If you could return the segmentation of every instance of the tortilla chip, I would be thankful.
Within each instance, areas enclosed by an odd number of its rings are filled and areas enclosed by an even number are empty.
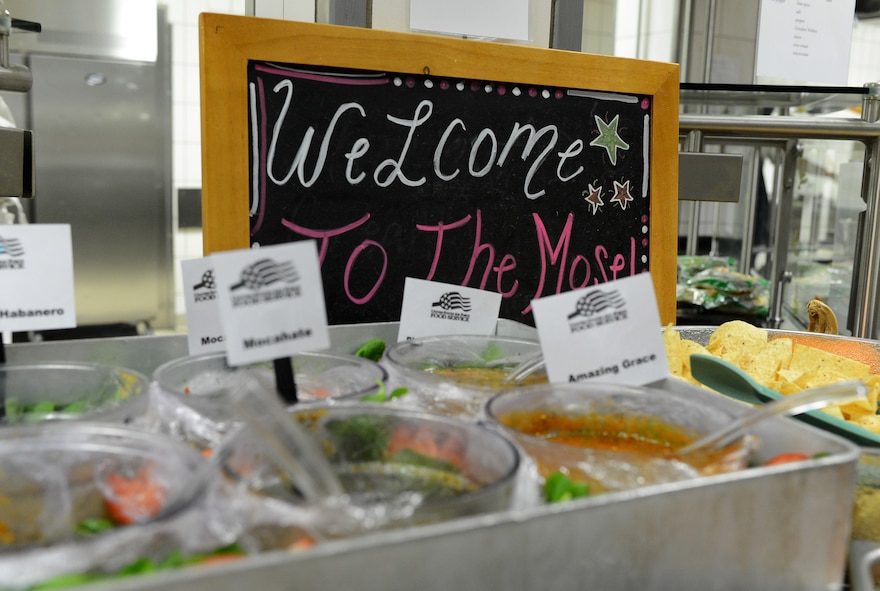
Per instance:
[[[790,365],[790,369],[799,370],[803,373],[809,372],[834,374],[842,376],[842,380],[864,378],[870,374],[870,367],[865,364],[831,353],[797,343],[794,346]]]
[[[830,405],[819,410],[833,416],[834,416],[842,420],[846,420],[843,414],[838,405]]]
[[[867,409],[863,403],[865,400],[856,400],[854,401],[839,404],[840,409],[847,420],[853,420],[868,415],[875,415],[877,412],[869,407]]]
[[[872,374],[861,379],[868,386],[867,403],[876,411],[878,407],[878,400],[880,400],[880,375]]]
[[[689,376],[691,375],[691,364],[690,357],[694,354],[710,355],[709,351],[702,345],[694,341],[683,339],[680,344],[680,346],[682,353],[685,373]]]
[[[745,355],[751,354],[755,355],[768,343],[768,337],[766,331],[743,321],[730,321],[724,323],[713,332],[706,348],[710,353],[735,364]]]
[[[880,415],[873,414],[869,414],[858,417],[852,421],[859,426],[875,433],[880,434]]]
[[[769,387],[778,380],[778,373],[780,369],[788,367],[792,353],[792,341],[788,339],[776,339],[767,343],[764,347],[755,352],[747,352],[741,357],[738,365],[761,384]]]
[[[789,369],[790,368],[780,368],[777,373],[779,381],[794,383],[800,378],[803,373],[802,371]]]
[[[844,381],[848,379],[845,375],[828,369],[827,367],[817,367],[815,370],[804,372],[794,382],[804,389],[816,388],[827,385]]]
[[[674,329],[672,325],[668,325],[663,332],[663,340],[670,372],[673,376],[682,377],[684,370],[684,363],[680,344],[681,340],[680,333]]]
[[[804,389],[791,380],[780,379],[767,386],[781,394],[788,395],[802,391]]]

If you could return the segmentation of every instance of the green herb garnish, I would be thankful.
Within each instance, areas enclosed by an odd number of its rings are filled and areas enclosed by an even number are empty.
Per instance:
[[[385,342],[381,339],[376,338],[370,340],[365,343],[355,352],[355,356],[365,358],[377,362],[381,359],[386,347]]]
[[[365,462],[382,460],[389,445],[389,423],[386,417],[367,415],[358,415],[347,419],[330,421],[326,422],[326,428],[335,438],[334,443],[339,451],[351,462]]]
[[[407,393],[408,389],[404,387],[395,388],[390,394],[387,391],[385,383],[380,380],[376,380],[376,382],[379,386],[379,390],[375,393],[362,396],[360,401],[371,402],[384,402],[401,396]]]
[[[561,472],[553,472],[546,480],[544,487],[544,495],[547,502],[551,503],[564,502],[577,498],[584,497],[589,495],[589,486],[585,483],[572,481],[568,476]]]
[[[503,358],[503,352],[501,348],[495,343],[490,343],[486,348],[481,354],[483,361],[487,363]]]
[[[453,463],[418,452],[410,448],[402,448],[391,456],[390,460],[395,462],[419,466],[434,470],[457,474],[461,472]]]
[[[87,536],[92,535],[113,529],[115,526],[111,520],[104,518],[96,518],[92,519],[86,519],[77,524],[76,529],[76,533],[80,535]]]

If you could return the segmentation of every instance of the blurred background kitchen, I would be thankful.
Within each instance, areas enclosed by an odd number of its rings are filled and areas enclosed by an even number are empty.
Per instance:
[[[2,92],[16,126],[34,131],[36,199],[24,200],[24,213],[30,221],[72,223],[73,229],[78,329],[17,336],[20,340],[181,332],[186,330],[179,261],[201,256],[200,207],[201,165],[198,42],[197,18],[202,11],[306,20],[406,31],[408,20],[408,0],[271,0],[5,0],[2,5],[15,18],[41,23],[41,33],[14,31],[10,38],[11,63],[25,63],[33,73],[33,89],[27,93]],[[759,0],[530,0],[530,45],[681,63],[683,81],[754,84],[754,66]],[[857,87],[880,79],[880,2],[859,0],[855,17],[848,85]],[[742,216],[716,214],[710,233],[728,235],[736,242],[747,226]],[[821,224],[833,234],[834,220],[816,220]],[[718,228],[718,217],[731,226]]]

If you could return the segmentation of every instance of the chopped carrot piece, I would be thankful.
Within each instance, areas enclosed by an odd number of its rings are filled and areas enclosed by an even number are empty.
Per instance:
[[[143,521],[148,518],[158,515],[167,497],[167,489],[153,479],[149,466],[143,466],[132,479],[118,473],[110,473],[105,481],[110,493],[104,495],[104,502],[113,521],[121,526]]]
[[[288,549],[292,551],[299,551],[307,549],[312,547],[315,545],[315,541],[311,538],[307,536],[303,536],[289,545]]]

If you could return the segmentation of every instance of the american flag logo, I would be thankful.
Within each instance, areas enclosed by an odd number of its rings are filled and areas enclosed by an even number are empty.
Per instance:
[[[209,269],[204,272],[199,283],[193,286],[193,290],[206,289],[215,289],[215,281],[214,276],[213,269]]]
[[[619,309],[625,305],[625,301],[618,291],[612,291],[606,292],[599,290],[593,290],[584,295],[578,300],[575,311],[569,314],[568,318],[572,319],[578,316],[588,317],[609,308]]]
[[[439,301],[433,303],[431,307],[439,307],[445,310],[460,310],[464,312],[469,312],[471,309],[470,299],[457,292],[447,292],[440,297]]]
[[[19,257],[23,256],[25,252],[18,239],[6,239],[0,236],[0,255],[4,254],[13,257]]]
[[[290,283],[297,281],[299,277],[292,262],[288,261],[279,263],[267,258],[256,261],[243,269],[241,273],[239,282],[231,286],[230,290],[236,290],[240,288],[245,287],[255,290],[265,286],[270,285],[279,281]]]

